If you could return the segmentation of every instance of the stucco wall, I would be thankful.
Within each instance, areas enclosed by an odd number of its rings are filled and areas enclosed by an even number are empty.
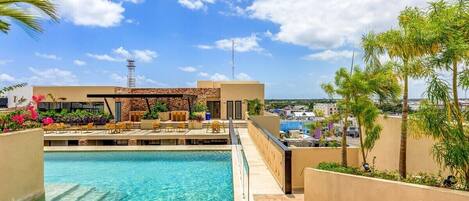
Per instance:
[[[260,153],[267,166],[278,183],[284,190],[285,172],[285,156],[283,151],[272,142],[267,139],[260,129],[253,125],[251,121],[248,121],[248,132],[250,136],[255,144],[257,149]]]
[[[263,105],[264,103],[264,84],[254,83],[256,84],[248,83],[221,83],[220,97],[221,103],[221,117],[226,120],[227,116],[227,101],[242,101],[242,119],[245,119],[245,114],[248,110],[246,100],[260,99]]]
[[[253,121],[257,123],[260,127],[264,128],[270,132],[274,135],[279,138],[280,136],[280,117],[269,113],[264,113],[264,115],[254,116],[253,116],[248,117]]]
[[[398,170],[399,164],[400,132],[401,133],[401,117],[380,117],[378,120],[378,124],[382,125],[383,129],[381,133],[380,138],[376,143],[374,149],[369,153],[368,160],[371,165],[374,156],[376,156],[375,167],[380,170]],[[428,137],[423,136],[417,137],[413,134],[411,129],[409,129],[409,133],[407,141],[407,171],[410,173],[424,172],[437,174],[441,169],[434,159],[431,153],[432,146],[435,141]],[[360,156],[360,161],[362,160]]]
[[[383,201],[465,201],[469,200],[469,192],[458,191],[445,189],[404,183],[379,179],[337,173],[307,168],[305,171],[305,184],[304,195],[305,201],[372,201],[376,200]]]
[[[33,95],[43,95],[47,98],[43,102],[52,102],[52,99],[48,95],[49,93],[53,95],[57,102],[104,102],[104,98],[87,98],[87,94],[114,94],[116,90],[116,87],[110,86],[33,86]],[[107,100],[112,112],[115,113],[115,103],[114,99],[108,98]],[[104,106],[104,111],[108,112],[107,106]],[[59,99],[65,98],[65,100],[61,100]]]
[[[43,154],[43,133],[42,129],[34,129],[4,134],[0,134],[0,200],[4,201],[17,200],[30,200],[35,198],[39,198],[44,195],[44,177]]]
[[[324,162],[334,162],[341,163],[341,153],[342,149],[339,147],[335,148],[325,147],[292,147],[292,187],[295,189],[302,189],[304,186],[304,172],[306,168],[316,167],[319,163]],[[358,158],[359,148],[347,148],[347,161],[349,166],[358,167]]]

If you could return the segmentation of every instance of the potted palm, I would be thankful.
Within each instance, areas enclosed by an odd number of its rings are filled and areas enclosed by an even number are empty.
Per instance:
[[[208,109],[206,105],[202,103],[196,103],[194,106],[193,111],[194,115],[199,116],[202,118],[202,121],[205,120],[205,114],[207,110]]]
[[[153,122],[154,122],[158,119],[159,115],[160,114],[156,111],[152,109],[153,110],[145,112],[142,119],[141,120],[140,128],[144,130],[148,130],[153,129]]]
[[[199,114],[194,113],[190,113],[192,114],[189,117],[189,129],[201,129],[203,128],[203,124],[204,116]]]
[[[156,102],[152,109],[153,110],[157,112],[158,112],[159,119],[162,121],[168,121],[170,118],[170,113],[166,104],[161,102]]]

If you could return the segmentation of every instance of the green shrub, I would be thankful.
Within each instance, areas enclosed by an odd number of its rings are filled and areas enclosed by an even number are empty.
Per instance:
[[[206,105],[202,103],[196,103],[193,108],[193,110],[192,108],[193,112],[206,112],[208,109]]]
[[[317,167],[317,169],[336,172],[355,175],[370,177],[403,182],[416,184],[429,186],[440,187],[444,187],[443,184],[444,178],[440,175],[436,175],[424,173],[420,173],[413,175],[409,175],[405,178],[400,177],[399,173],[396,171],[381,171],[373,170],[369,172],[353,167],[344,167],[337,163],[321,162]],[[452,189],[464,190],[463,185],[456,185]],[[459,182],[460,184],[463,182]]]

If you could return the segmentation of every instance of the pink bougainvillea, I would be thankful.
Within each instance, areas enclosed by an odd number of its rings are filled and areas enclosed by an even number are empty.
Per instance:
[[[43,125],[49,125],[54,123],[54,121],[51,117],[47,117],[43,119],[42,120]]]
[[[7,133],[11,130],[8,128],[4,128],[3,131],[5,133]]]
[[[29,111],[31,119],[33,120],[37,120],[38,116],[39,116],[34,106],[30,105],[28,105],[27,110]]]
[[[18,114],[11,117],[11,119],[12,121],[17,123],[17,124],[21,125],[23,124],[25,119],[23,114]]]
[[[33,95],[32,98],[33,102],[37,105],[36,106],[45,99],[45,96],[43,95]]]

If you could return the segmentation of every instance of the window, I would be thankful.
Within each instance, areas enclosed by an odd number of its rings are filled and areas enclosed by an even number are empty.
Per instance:
[[[58,111],[58,112],[64,109],[72,112],[78,110],[84,110],[92,112],[103,112],[104,110],[104,103],[102,102],[40,102],[38,106],[38,110],[40,111],[44,111],[53,110]]]

